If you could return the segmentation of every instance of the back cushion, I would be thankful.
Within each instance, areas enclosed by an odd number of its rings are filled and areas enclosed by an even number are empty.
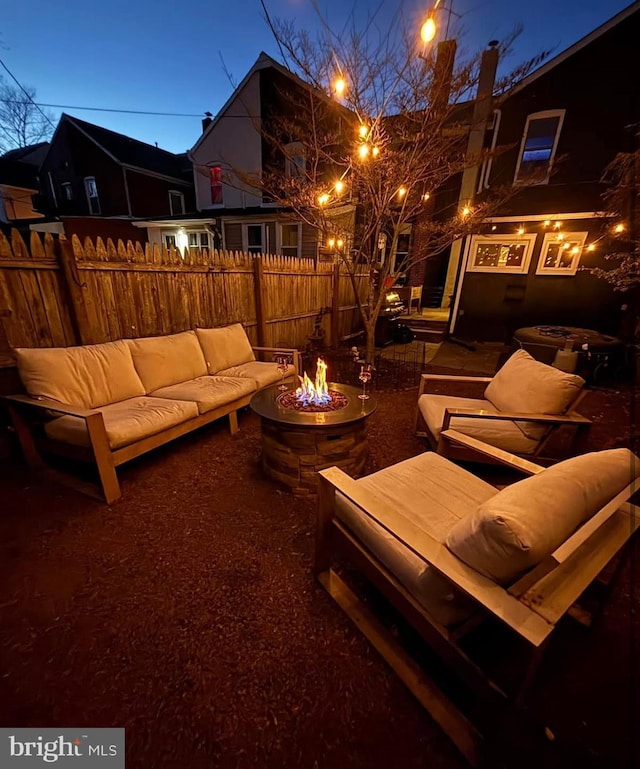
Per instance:
[[[446,545],[458,557],[474,569],[502,584],[510,584],[524,572],[539,563],[564,542],[574,531],[640,475],[640,460],[627,449],[615,449],[586,454],[563,461],[537,474],[503,489],[453,526],[446,539]]]
[[[62,348],[20,348],[15,350],[20,377],[28,393],[33,397],[45,397],[70,405],[93,408],[145,394],[145,389],[134,367],[130,350],[124,340],[101,344]]]
[[[518,412],[556,415],[564,413],[577,396],[585,383],[582,378],[574,374],[566,373],[549,365],[536,361],[530,354],[523,350],[518,350],[511,356],[497,373],[485,390],[485,396],[498,410],[506,412]],[[546,428],[543,424],[516,422],[527,438],[539,439]]]
[[[241,323],[225,327],[208,329],[196,328],[196,333],[204,354],[209,374],[213,375],[223,370],[255,360],[255,356],[245,330]]]
[[[177,334],[127,340],[133,359],[133,363],[148,394],[160,388],[187,381],[208,374],[203,354],[194,331],[187,331]]]

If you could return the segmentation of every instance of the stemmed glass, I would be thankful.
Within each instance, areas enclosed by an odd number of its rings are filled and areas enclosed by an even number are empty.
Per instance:
[[[288,362],[287,357],[279,354],[276,358],[277,365],[277,369],[281,376],[281,383],[278,387],[278,391],[284,391],[288,389],[284,382],[284,378],[288,371]]]
[[[371,370],[372,368],[370,364],[362,364],[360,370],[358,378],[362,382],[363,388],[363,392],[357,396],[359,399],[364,400],[369,399],[370,395],[366,394],[366,384],[371,380],[372,372]]]

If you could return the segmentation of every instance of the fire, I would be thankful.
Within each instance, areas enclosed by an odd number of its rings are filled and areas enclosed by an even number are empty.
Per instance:
[[[302,402],[305,406],[311,404],[320,406],[325,405],[332,400],[327,387],[326,375],[327,365],[321,358],[318,358],[316,372],[315,383],[311,381],[306,372],[303,377],[299,377],[302,386],[296,389],[296,399]]]

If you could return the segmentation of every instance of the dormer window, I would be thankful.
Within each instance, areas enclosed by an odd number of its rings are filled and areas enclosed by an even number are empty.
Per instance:
[[[179,215],[185,213],[184,196],[182,192],[174,190],[169,190],[169,194],[170,212],[171,215]]]
[[[84,182],[90,215],[99,215],[101,211],[100,209],[100,205],[95,177],[85,177]]]
[[[533,185],[548,184],[563,122],[565,110],[555,110],[535,113],[528,116],[521,144],[519,157],[514,180],[514,185]]]

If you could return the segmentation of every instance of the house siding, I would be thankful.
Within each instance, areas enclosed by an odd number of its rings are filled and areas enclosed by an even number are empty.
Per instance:
[[[570,214],[595,212],[603,210],[601,175],[617,152],[632,151],[633,132],[627,129],[639,121],[640,89],[632,74],[638,71],[637,39],[640,33],[640,12],[636,12],[499,104],[502,115],[497,145],[508,149],[494,160],[490,181],[492,189],[512,185],[520,150],[520,145],[528,114],[550,110],[565,110],[553,171],[548,183],[514,188],[512,197],[500,208],[499,214],[513,217],[512,222],[499,222],[492,234],[513,234],[520,225],[537,236],[527,275],[462,272],[459,287],[459,304],[454,331],[460,338],[509,342],[516,328],[533,325],[562,325],[581,326],[615,334],[621,321],[621,306],[629,300],[605,281],[591,275],[588,268],[610,266],[603,256],[612,250],[604,238],[606,221],[599,217],[572,220]],[[530,218],[544,214],[550,219],[559,218],[563,232],[580,231],[588,233],[585,245],[599,240],[594,252],[583,250],[578,271],[574,276],[536,275],[545,230],[543,223]]]

